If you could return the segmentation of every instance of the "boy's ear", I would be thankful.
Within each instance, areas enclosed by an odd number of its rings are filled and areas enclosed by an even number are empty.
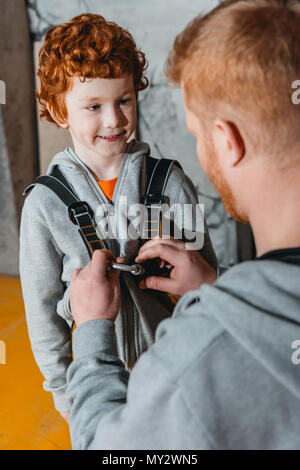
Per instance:
[[[67,122],[62,122],[64,121],[59,120],[56,114],[49,103],[47,103],[47,109],[54,121],[62,128],[68,128],[69,126]]]

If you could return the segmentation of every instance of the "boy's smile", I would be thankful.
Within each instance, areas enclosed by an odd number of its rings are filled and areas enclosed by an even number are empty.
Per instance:
[[[98,78],[86,79],[83,83],[77,75],[73,80],[73,87],[65,94],[65,101],[68,113],[67,121],[61,127],[68,127],[73,141],[75,153],[88,165],[93,166],[99,159],[103,161],[118,159],[125,153],[127,142],[136,127],[136,95],[132,75],[127,74],[119,78]]]

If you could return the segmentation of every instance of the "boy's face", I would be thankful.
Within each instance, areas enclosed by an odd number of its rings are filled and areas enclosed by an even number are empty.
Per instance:
[[[87,79],[82,83],[78,77],[74,77],[72,89],[66,93],[65,98],[68,114],[67,122],[61,127],[68,127],[72,137],[75,151],[78,155],[86,160],[98,158],[111,158],[125,152],[127,142],[134,131],[136,127],[136,95],[132,75],[125,75],[119,78],[108,79],[98,78]]]

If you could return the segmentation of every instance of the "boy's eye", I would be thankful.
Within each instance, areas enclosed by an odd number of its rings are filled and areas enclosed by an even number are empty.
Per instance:
[[[124,99],[120,100],[120,104],[123,105],[125,105],[131,101],[131,99],[127,98],[128,99]]]
[[[94,105],[88,108],[86,109],[93,111],[94,111],[100,108],[100,105]]]

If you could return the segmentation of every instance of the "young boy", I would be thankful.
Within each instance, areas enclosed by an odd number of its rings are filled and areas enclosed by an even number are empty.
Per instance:
[[[119,207],[121,198],[126,196],[128,208],[138,204],[145,193],[145,178],[146,160],[150,150],[147,144],[132,140],[128,143],[136,127],[137,117],[136,107],[138,92],[146,88],[147,80],[144,75],[146,63],[144,54],[138,50],[130,33],[112,22],[107,22],[101,15],[83,14],[68,22],[48,30],[39,57],[39,76],[42,87],[37,95],[42,107],[41,116],[58,126],[69,129],[74,148],[69,147],[55,156],[47,170],[48,175],[56,165],[80,199],[86,202],[96,215],[100,207],[107,206],[110,213],[116,214],[118,233],[128,226],[129,219]],[[26,199],[23,210],[20,239],[20,272],[29,333],[35,358],[45,378],[44,389],[52,392],[56,409],[67,419],[70,405],[65,395],[66,381],[66,371],[72,360],[71,334],[72,318],[69,306],[69,281],[73,270],[85,266],[90,258],[76,227],[69,219],[65,204],[48,187],[37,184]],[[148,290],[141,290],[131,274],[123,273],[120,278],[121,290],[121,308],[115,325],[119,355],[129,369],[153,341],[156,327],[161,320],[171,314],[172,310],[164,294]],[[170,204],[197,204],[197,194],[189,178],[179,169],[173,166],[169,175],[165,191]],[[105,240],[105,246],[117,256],[125,257],[127,263],[133,262],[141,245],[141,239],[117,236]],[[210,264],[216,268],[217,262],[206,228],[201,252]]]

